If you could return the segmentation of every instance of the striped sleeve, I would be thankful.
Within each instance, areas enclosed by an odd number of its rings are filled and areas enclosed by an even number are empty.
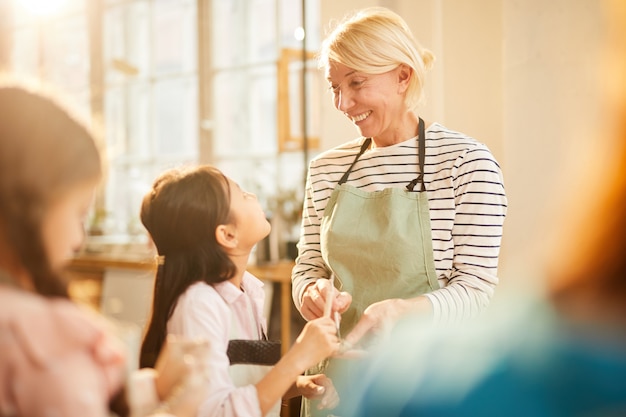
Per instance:
[[[436,267],[441,288],[427,295],[433,304],[434,318],[436,322],[457,322],[468,317],[474,317],[487,307],[498,283],[497,270],[504,218],[506,214],[507,202],[500,168],[490,152],[484,145],[478,144],[459,154],[450,171],[454,204],[444,208],[429,198]],[[437,214],[433,213],[438,207]]]

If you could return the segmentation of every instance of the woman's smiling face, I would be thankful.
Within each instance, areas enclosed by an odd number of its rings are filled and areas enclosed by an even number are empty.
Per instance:
[[[396,69],[380,74],[368,74],[357,71],[345,65],[331,61],[327,68],[326,77],[333,95],[334,106],[348,117],[358,128],[362,136],[367,137],[380,138],[393,137],[395,132],[399,129],[407,110],[404,99],[404,93],[406,89],[406,83],[403,79],[403,67],[399,65]]]

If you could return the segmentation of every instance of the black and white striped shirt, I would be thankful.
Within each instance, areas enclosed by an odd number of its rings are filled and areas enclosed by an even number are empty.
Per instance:
[[[488,305],[498,281],[497,273],[498,259],[507,203],[500,167],[487,147],[462,133],[451,131],[436,122],[426,129],[425,181],[430,211],[435,267],[441,288],[426,295],[433,304],[435,321],[440,322],[453,322],[476,315]],[[292,273],[294,303],[300,309],[302,294],[307,284],[319,278],[327,278],[329,274],[320,253],[320,224],[323,212],[334,188],[357,154],[365,138],[361,137],[320,154],[310,164],[307,180],[301,235],[298,245],[299,255]],[[419,173],[418,156],[418,142],[416,137],[392,146],[370,149],[364,153],[354,167],[347,184],[370,192],[392,187],[404,187]]]

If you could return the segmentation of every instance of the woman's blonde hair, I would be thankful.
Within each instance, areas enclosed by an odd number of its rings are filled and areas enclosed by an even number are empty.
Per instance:
[[[405,101],[408,107],[413,109],[421,103],[423,96],[423,89],[425,74],[433,65],[434,57],[430,51],[422,47],[414,37],[405,21],[398,15],[390,10],[383,7],[374,7],[361,10],[345,18],[330,34],[323,42],[318,58],[319,66],[326,69],[331,62],[337,62],[357,71],[372,74],[381,74],[392,70],[403,64],[411,68],[413,72],[405,97]]]

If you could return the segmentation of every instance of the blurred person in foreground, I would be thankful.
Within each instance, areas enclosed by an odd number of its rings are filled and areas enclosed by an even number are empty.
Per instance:
[[[22,416],[107,417],[114,411],[118,416],[195,416],[207,375],[201,359],[209,344],[199,341],[169,340],[154,369],[130,370],[129,353],[118,336],[114,324],[93,312],[72,302],[68,295],[68,282],[62,271],[84,239],[84,221],[103,173],[103,161],[92,132],[46,92],[7,80],[0,84],[0,417]]]
[[[406,321],[396,326],[389,342],[373,356],[359,378],[335,382],[340,390],[342,384],[352,385],[353,396],[341,400],[351,405],[351,410],[341,416],[438,416],[626,416],[626,255],[626,104],[626,4],[619,1],[608,2],[610,23],[609,60],[605,73],[608,123],[612,135],[594,143],[595,153],[592,163],[586,161],[585,179],[579,181],[569,180],[576,189],[566,201],[569,212],[561,227],[553,228],[554,239],[550,239],[545,271],[548,278],[545,296],[515,304],[515,313],[510,312],[513,303],[507,304],[506,318],[485,320],[450,331],[428,327]]]

